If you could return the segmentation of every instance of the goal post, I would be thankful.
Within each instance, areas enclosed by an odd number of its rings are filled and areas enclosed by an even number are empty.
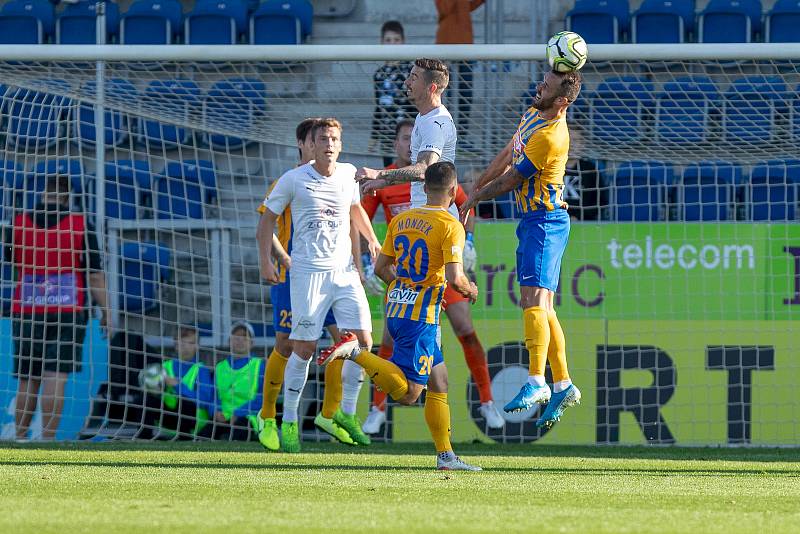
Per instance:
[[[83,365],[69,375],[57,439],[149,437],[174,430],[154,369],[175,355],[181,326],[194,325],[199,330],[200,360],[211,369],[227,357],[231,324],[246,319],[255,329],[253,356],[263,359],[275,341],[269,287],[259,279],[255,239],[256,209],[272,182],[297,163],[296,124],[308,116],[335,116],[344,124],[342,161],[379,168],[394,157],[394,122],[415,116],[402,91],[403,64],[419,57],[439,57],[451,66],[451,86],[443,97],[458,127],[457,169],[466,188],[510,139],[546,68],[543,45],[65,46],[6,45],[0,52],[0,102],[3,184],[2,225],[10,229],[14,216],[37,205],[48,174],[66,174],[71,180],[73,209],[85,211],[98,239],[115,325],[108,340],[92,318],[77,357]],[[447,319],[442,323],[443,349],[450,374],[453,439],[509,442],[799,445],[800,406],[792,392],[800,371],[793,357],[800,300],[800,228],[797,223],[800,125],[800,44],[591,45],[582,93],[567,115],[573,137],[565,193],[574,219],[555,302],[566,336],[571,374],[585,400],[548,433],[534,429],[535,411],[507,416],[505,429],[488,429],[479,412],[480,395],[462,355],[462,347]],[[515,209],[508,195],[479,206],[475,241],[479,259],[474,275],[482,294],[471,310],[475,330],[487,354],[495,403],[505,405],[528,375],[515,270]],[[20,279],[12,258],[3,258],[0,339],[0,439],[14,439],[20,342],[27,340],[28,360],[36,359],[35,334],[20,335],[11,296]],[[421,408],[389,405],[390,420],[380,437],[396,441],[427,441]],[[322,371],[313,370],[300,408],[305,439],[322,439],[312,424],[322,398]],[[375,348],[383,331],[380,299],[372,298]],[[28,437],[42,437],[42,402],[38,403]],[[367,415],[370,388],[362,389],[359,414]],[[381,235],[385,226],[378,214],[375,227]]]

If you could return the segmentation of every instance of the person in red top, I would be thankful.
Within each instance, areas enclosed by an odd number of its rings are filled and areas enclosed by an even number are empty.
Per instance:
[[[467,364],[478,389],[481,403],[480,412],[490,428],[500,428],[505,424],[505,420],[494,405],[491,390],[491,384],[485,352],[475,332],[470,313],[469,300],[455,291],[448,287],[444,293],[443,309],[447,315],[452,327],[462,346]],[[411,207],[411,198],[410,183],[402,183],[385,187],[376,191],[375,195],[366,195],[362,197],[362,206],[371,220],[382,205],[387,223],[395,216]],[[398,168],[410,165],[411,149],[411,134],[415,121],[408,119],[399,122],[396,128],[394,146],[397,158],[387,169]],[[385,413],[386,394],[373,388],[373,405],[363,427],[364,433],[378,434],[386,418]],[[467,241],[464,253],[464,270],[473,270],[476,262],[473,239],[475,217],[470,217],[466,226]],[[392,355],[393,341],[385,327],[378,355],[388,360]],[[374,274],[370,274],[364,287],[373,294],[384,295],[384,287]],[[459,185],[455,202],[460,206],[468,197]]]
[[[88,299],[87,286],[103,312],[101,325],[106,326],[108,298],[97,239],[83,214],[70,212],[69,178],[61,175],[49,176],[41,200],[32,211],[19,213],[14,219],[13,225],[5,235],[4,256],[15,265],[17,282],[12,301],[12,336],[14,344],[14,375],[18,380],[15,415],[16,439],[25,439],[41,393],[42,439],[54,439],[63,408],[65,384],[69,373],[80,371],[84,337],[86,332]]]

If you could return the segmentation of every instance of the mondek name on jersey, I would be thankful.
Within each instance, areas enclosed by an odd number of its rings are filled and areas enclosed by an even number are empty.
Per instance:
[[[421,232],[427,236],[432,229],[432,225],[428,222],[423,220],[409,217],[398,220],[397,230],[401,231],[409,229],[415,229]]]

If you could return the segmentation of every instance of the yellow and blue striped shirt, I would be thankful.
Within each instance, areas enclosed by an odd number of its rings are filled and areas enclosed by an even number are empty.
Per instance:
[[[548,120],[541,118],[537,109],[531,107],[525,113],[513,138],[513,165],[525,180],[516,190],[515,195],[518,209],[524,215],[542,209],[549,211],[559,208],[563,200],[564,176],[569,150],[569,133],[565,117]]]
[[[381,254],[394,259],[397,276],[388,288],[386,318],[402,318],[438,325],[441,305],[446,285],[445,268],[446,263],[461,263],[465,239],[464,227],[443,207],[426,206],[408,210],[394,217],[390,222],[382,248]]]

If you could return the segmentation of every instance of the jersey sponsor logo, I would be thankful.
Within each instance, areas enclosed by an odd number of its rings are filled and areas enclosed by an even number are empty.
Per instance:
[[[440,150],[438,149],[440,148],[435,145],[431,144],[427,144],[420,148],[420,152],[429,151],[435,151]]]
[[[307,225],[307,228],[312,229],[328,228],[333,229],[340,227],[342,225],[342,221],[338,217],[338,211],[335,209],[330,207],[326,207],[321,209],[319,213],[322,218],[310,221]]]
[[[35,275],[25,274],[21,282],[21,300],[24,305],[56,305],[69,306],[77,304],[78,296],[77,277],[72,273],[59,273],[61,274]]]
[[[419,292],[407,287],[395,288],[390,291],[388,296],[388,300],[390,303],[403,304],[415,304],[419,294]]]

